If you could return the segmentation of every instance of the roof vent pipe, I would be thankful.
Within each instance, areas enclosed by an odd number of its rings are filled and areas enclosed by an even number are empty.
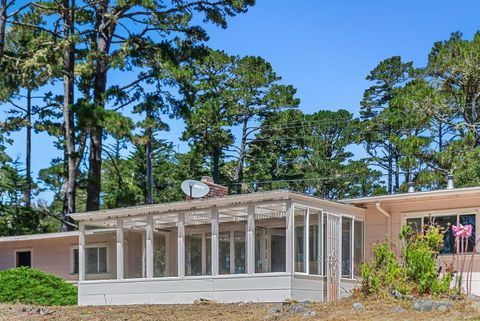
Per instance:
[[[448,190],[449,189],[454,189],[454,176],[452,174],[448,174],[447,177],[447,185],[446,189]]]
[[[415,192],[415,183],[411,181],[407,183],[407,187],[408,187],[407,191],[408,193],[412,193]]]

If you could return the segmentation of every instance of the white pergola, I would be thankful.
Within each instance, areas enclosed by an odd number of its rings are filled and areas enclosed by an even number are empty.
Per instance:
[[[93,284],[109,282],[113,288],[126,284],[124,267],[126,262],[124,245],[129,231],[141,231],[143,256],[141,277],[127,281],[161,282],[165,280],[180,282],[184,280],[212,278],[225,283],[230,278],[241,277],[245,280],[256,275],[263,278],[256,281],[252,277],[252,282],[264,282],[267,276],[290,277],[297,274],[309,275],[309,234],[310,228],[309,217],[310,209],[315,209],[316,213],[321,213],[321,218],[316,224],[324,231],[323,218],[327,213],[339,217],[345,215],[360,220],[364,218],[364,211],[358,208],[288,191],[275,191],[258,193],[153,205],[75,214],[71,216],[79,223],[80,234],[78,251],[79,263],[79,296],[80,302],[84,289],[95,292]],[[116,273],[114,277],[107,280],[86,280],[86,250],[88,246],[86,239],[91,231],[107,231],[115,236],[115,259]],[[285,248],[284,253],[285,257],[284,270],[280,272],[265,271],[261,273],[256,270],[256,226],[267,226],[275,221],[276,228],[284,229]],[[229,276],[219,274],[219,237],[223,226],[236,224],[244,226],[245,238],[245,271],[240,275],[233,273]],[[186,275],[185,253],[187,230],[209,226],[210,254],[211,269],[207,275],[191,276]],[[176,254],[176,275],[172,277],[154,277],[154,235],[156,230],[176,230]],[[144,302],[140,299],[131,301],[127,298],[120,300],[121,304],[130,303],[170,303],[166,298],[161,302],[154,302],[162,299],[150,299],[145,296]],[[336,254],[341,256],[340,225],[335,225],[336,240],[330,242],[338,249]],[[295,222],[295,209],[303,209],[305,214],[301,221]],[[217,298],[211,291],[199,290],[198,297],[209,296]],[[295,227],[299,224],[304,224],[302,236],[295,236]],[[297,271],[295,267],[299,258],[303,261],[304,271]],[[318,281],[322,281],[326,274],[312,276]],[[302,253],[295,247],[301,238]],[[225,301],[244,300],[244,297],[234,297]],[[283,296],[292,296],[293,290],[289,289],[289,295],[283,290]],[[100,302],[84,300],[89,304],[104,304]],[[255,301],[273,300],[250,297]],[[177,303],[185,303],[191,301],[189,297]],[[257,291],[255,295],[259,297],[265,295]],[[116,292],[112,290],[112,297],[116,297]],[[230,292],[222,297],[230,297]],[[91,297],[97,294],[88,292]],[[205,241],[201,244],[205,250]],[[321,259],[328,259],[322,254]],[[317,241],[323,242],[323,237]],[[324,252],[322,244],[320,251]],[[230,255],[230,261],[235,259]],[[295,237],[299,238],[296,243]]]

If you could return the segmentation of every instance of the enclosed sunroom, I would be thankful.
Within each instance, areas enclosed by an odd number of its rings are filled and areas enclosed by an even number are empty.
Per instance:
[[[334,300],[344,295],[357,284],[356,278],[359,265],[364,259],[364,209],[286,191],[269,192],[227,196],[204,199],[84,213],[71,215],[80,226],[79,246],[73,250],[73,260],[78,260],[79,288],[79,305],[190,303],[199,299],[207,299],[222,302],[278,302],[288,299],[319,301]]]

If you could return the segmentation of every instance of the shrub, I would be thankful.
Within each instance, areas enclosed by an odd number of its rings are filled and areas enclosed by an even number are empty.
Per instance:
[[[73,305],[77,304],[77,288],[72,284],[66,282],[62,279],[56,276],[37,270],[26,267],[18,267],[20,268],[11,269],[0,272],[0,302],[5,303],[19,303],[45,305]]]
[[[451,276],[449,273],[440,276],[436,263],[436,259],[443,244],[443,233],[441,229],[432,225],[425,228],[425,233],[415,233],[410,226],[405,226],[400,233],[400,238],[403,243],[400,259],[397,257],[391,249],[390,244],[386,241],[375,246],[373,252],[373,260],[368,264],[363,264],[360,269],[362,280],[362,293],[366,295],[376,294],[377,295],[389,295],[392,291],[396,291],[402,294],[426,295],[424,294],[440,295],[448,292],[451,281]]]

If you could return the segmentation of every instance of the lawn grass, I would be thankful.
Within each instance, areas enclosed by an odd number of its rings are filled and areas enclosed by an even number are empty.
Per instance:
[[[125,320],[133,321],[142,320],[147,321],[151,320],[178,321],[183,320],[206,321],[229,321],[252,320],[264,320],[273,304],[212,304],[203,305],[199,304],[185,305],[148,305],[126,306],[80,307],[73,306],[57,307],[50,307],[44,308],[53,314],[41,315],[33,310],[31,305],[0,305],[0,320],[53,320],[57,321],[84,320],[94,321]],[[393,300],[363,300],[347,299],[327,304],[323,303],[310,304],[309,308],[318,314],[313,318],[306,318],[300,315],[294,316],[283,314],[267,320],[413,320],[417,321],[426,320],[480,320],[480,311],[467,302],[459,302],[448,312],[433,311],[429,312],[418,312],[411,310],[409,302],[401,302]],[[358,312],[353,311],[351,306],[353,302],[360,302],[365,306],[365,310]],[[395,306],[402,306],[406,310],[402,313],[395,313],[390,310]]]

